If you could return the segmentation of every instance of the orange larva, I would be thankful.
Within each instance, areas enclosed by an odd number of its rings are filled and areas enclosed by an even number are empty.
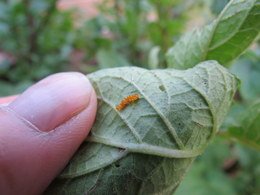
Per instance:
[[[123,110],[127,106],[132,103],[138,100],[139,100],[140,97],[139,94],[133,94],[131,95],[130,95],[124,98],[116,107],[117,110],[119,111]]]

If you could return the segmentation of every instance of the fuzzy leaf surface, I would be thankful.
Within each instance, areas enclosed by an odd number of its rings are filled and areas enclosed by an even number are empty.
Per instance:
[[[222,123],[224,117],[228,110],[237,85],[236,78],[224,68],[215,61],[206,61],[193,68],[184,71],[171,69],[161,70],[149,70],[133,67],[106,69],[93,73],[88,76],[94,87],[99,98],[98,111],[95,123],[90,135],[82,145],[63,172],[50,186],[46,194],[156,194],[173,194],[195,157],[201,154]],[[125,109],[119,111],[115,108],[124,98],[132,94],[139,94],[140,99],[128,105]]]
[[[249,105],[245,110],[243,110],[242,114],[238,115],[237,119],[237,123],[233,124],[233,126],[228,127],[228,132],[224,133],[230,137],[237,139],[240,142],[246,145],[259,151],[260,151],[260,99],[259,99]]]

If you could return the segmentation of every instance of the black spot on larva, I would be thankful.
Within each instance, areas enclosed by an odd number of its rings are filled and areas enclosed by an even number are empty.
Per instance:
[[[119,163],[115,163],[115,167],[119,168],[120,166],[120,164]]]

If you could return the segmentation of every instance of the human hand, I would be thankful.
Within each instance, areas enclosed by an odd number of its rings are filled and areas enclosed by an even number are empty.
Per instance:
[[[0,99],[0,194],[8,195],[11,194],[39,194],[43,192],[54,178],[56,177],[65,166],[88,134],[92,126],[95,117],[97,104],[96,99],[96,95],[90,83],[85,76],[79,73],[59,73],[46,78],[31,87],[18,97]]]

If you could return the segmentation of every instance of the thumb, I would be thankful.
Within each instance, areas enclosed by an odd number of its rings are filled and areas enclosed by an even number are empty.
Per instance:
[[[0,190],[1,194],[38,194],[44,191],[45,189],[58,173],[62,170],[89,132],[93,123],[96,112],[96,95],[90,83],[85,76],[79,73],[60,73],[46,78],[28,89],[20,96],[7,106],[0,106]]]

